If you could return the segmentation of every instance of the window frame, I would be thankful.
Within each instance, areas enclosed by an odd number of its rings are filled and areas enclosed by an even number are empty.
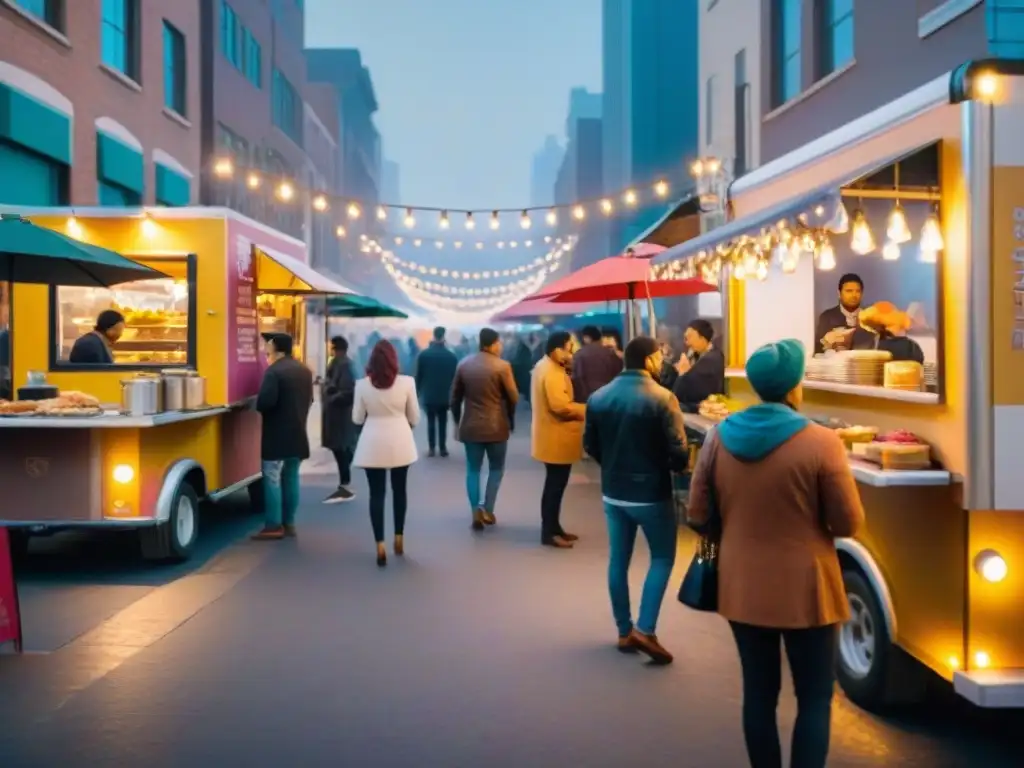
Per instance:
[[[801,0],[774,0],[772,6],[772,36],[771,41],[772,63],[772,107],[780,107],[803,93],[803,70],[802,29],[803,17]],[[786,32],[787,17],[790,13],[795,14],[796,39],[792,42]],[[796,65],[796,82],[793,92],[789,92],[788,85],[789,66]]]
[[[65,34],[65,9],[64,0],[37,0],[41,9],[37,9],[31,0],[10,0],[16,9],[28,15],[61,34]]]
[[[249,28],[242,26],[242,54],[243,64],[242,71],[247,80],[258,89],[263,89],[262,68],[262,45]]]
[[[184,118],[188,118],[188,91],[187,52],[185,34],[164,18],[162,28],[164,99],[164,106]]]
[[[714,135],[714,114],[715,102],[714,98],[717,84],[717,74],[712,74],[706,78],[705,85],[705,123],[703,127],[705,135],[704,145],[709,148],[713,145]]]
[[[140,33],[140,18],[138,0],[102,0],[100,11],[100,59],[103,65],[118,72],[136,83],[141,84]],[[108,34],[118,36],[111,40],[117,44],[117,53],[124,58],[124,66],[109,59],[107,50]],[[108,9],[112,3],[120,3],[123,11],[121,19],[108,18]]]
[[[838,71],[855,60],[854,46],[855,42],[855,0],[849,0],[849,7],[840,17],[835,18],[835,5],[842,0],[822,0],[816,6],[816,24],[818,41],[817,60],[817,75],[819,79]],[[837,30],[849,23],[850,48],[849,56],[840,62],[836,57],[836,48]]]
[[[186,262],[186,279],[189,293],[188,298],[186,343],[188,347],[185,363],[80,364],[61,360],[58,353],[58,328],[59,302],[58,291],[61,286],[52,285],[48,287],[49,310],[48,327],[48,372],[74,372],[157,371],[163,369],[186,369],[197,370],[198,353],[197,304],[197,256],[193,253],[157,255],[142,254],[134,256],[126,252],[125,257],[153,266],[158,269],[161,262]]]
[[[221,0],[220,5],[221,10],[220,27],[220,46],[222,55],[232,66],[241,71],[243,62],[242,45],[242,36],[241,31],[243,27],[235,10],[227,0]]]
[[[271,93],[272,123],[297,145],[302,146],[301,136],[302,132],[302,114],[301,99],[297,90],[280,69],[274,67],[272,73]]]

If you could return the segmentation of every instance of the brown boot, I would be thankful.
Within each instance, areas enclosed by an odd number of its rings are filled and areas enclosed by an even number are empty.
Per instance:
[[[617,644],[617,649],[620,653],[627,654],[634,654],[638,652],[638,647],[635,641],[633,640],[632,635],[628,635],[624,636],[619,636]]]
[[[485,527],[485,522],[483,512],[481,509],[476,509],[473,513],[472,529],[475,531],[482,531]]]
[[[573,548],[573,543],[560,535],[556,535],[546,539],[542,539],[542,544],[555,548],[568,549]]]
[[[395,535],[394,540],[393,549],[396,556],[404,556],[404,535]]]
[[[634,629],[630,635],[638,650],[648,656],[655,665],[665,665],[670,664],[673,660],[673,655],[662,646],[655,635],[648,635]]]
[[[297,538],[297,531],[295,525],[291,524],[287,524],[283,526],[284,532],[284,536],[287,538]]]
[[[494,514],[490,512],[485,509],[480,509],[483,518],[483,522],[488,526],[492,526],[496,524],[496,518]]]
[[[285,536],[285,531],[282,525],[275,527],[265,527],[260,531],[252,536],[252,540],[259,541],[282,540]]]

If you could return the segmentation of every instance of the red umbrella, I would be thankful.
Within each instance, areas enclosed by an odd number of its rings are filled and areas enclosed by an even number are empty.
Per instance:
[[[492,321],[499,322],[510,321],[529,317],[552,316],[563,316],[579,314],[591,311],[595,308],[595,304],[590,302],[572,303],[555,303],[549,299],[539,299],[531,297],[522,300],[492,317]]]
[[[573,302],[599,302],[671,297],[718,291],[718,287],[699,279],[651,280],[649,259],[666,249],[660,246],[642,243],[620,256],[609,257],[583,268],[539,289],[530,299],[544,298],[556,303]]]

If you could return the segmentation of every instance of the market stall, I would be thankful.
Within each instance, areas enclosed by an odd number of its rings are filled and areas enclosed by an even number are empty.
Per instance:
[[[0,513],[0,524],[36,534],[71,527],[139,528],[146,555],[159,559],[188,557],[197,541],[200,500],[214,501],[240,488],[258,489],[260,419],[252,407],[265,365],[259,332],[282,329],[295,335],[297,350],[306,347],[303,296],[348,293],[346,289],[307,267],[304,244],[224,209],[166,208],[142,211],[109,209],[24,212],[37,225],[121,253],[150,272],[145,278],[113,286],[17,284],[12,291],[10,332],[12,377],[17,399],[0,404],[0,480],[11,502]],[[84,363],[70,359],[77,340],[91,331],[99,313],[112,308],[124,318],[123,330],[104,336],[112,363]],[[259,313],[268,296],[274,307],[273,317]]]
[[[869,708],[922,694],[921,663],[952,683],[960,694],[982,706],[1024,706],[1024,641],[1016,608],[1024,598],[1024,487],[1014,439],[1024,425],[1024,209],[1024,155],[1016,138],[1024,125],[1024,70],[1019,62],[986,61],[967,65],[741,178],[730,188],[731,222],[656,256],[653,267],[658,278],[725,277],[730,370],[728,410],[754,401],[741,369],[750,351],[784,337],[801,339],[809,353],[804,406],[809,415],[835,428],[846,444],[867,513],[867,526],[856,540],[837,540],[853,618],[841,632],[839,679],[848,696]]]

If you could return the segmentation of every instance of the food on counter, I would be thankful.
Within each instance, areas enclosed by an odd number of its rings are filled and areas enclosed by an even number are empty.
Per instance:
[[[885,363],[884,370],[884,380],[883,384],[885,388],[909,391],[921,391],[923,386],[925,376],[924,371],[924,366],[914,361],[894,361]]]
[[[40,401],[12,401],[0,400],[0,414],[9,415],[28,415],[33,414],[37,411]]]
[[[740,410],[741,406],[737,402],[730,400],[722,395],[712,395],[698,405],[698,414],[703,417],[713,421],[720,421],[724,419],[734,412]]]
[[[863,443],[869,443],[875,439],[879,431],[877,427],[857,425],[846,427],[841,427],[835,430],[836,433],[850,450],[854,444]]]
[[[906,430],[898,429],[882,434],[874,439],[878,442],[908,444],[914,444],[916,445],[923,444],[922,440],[916,435]]]
[[[100,403],[99,399],[85,393],[74,391],[61,392],[57,399],[64,401],[71,405],[90,408],[100,408]]]
[[[930,469],[932,465],[930,447],[921,443],[877,442],[868,443],[863,457],[871,462],[880,465],[883,470],[917,470]]]
[[[78,392],[68,392],[60,395],[56,398],[37,401],[37,414],[50,416],[93,415],[101,412],[99,401],[86,394]]]

